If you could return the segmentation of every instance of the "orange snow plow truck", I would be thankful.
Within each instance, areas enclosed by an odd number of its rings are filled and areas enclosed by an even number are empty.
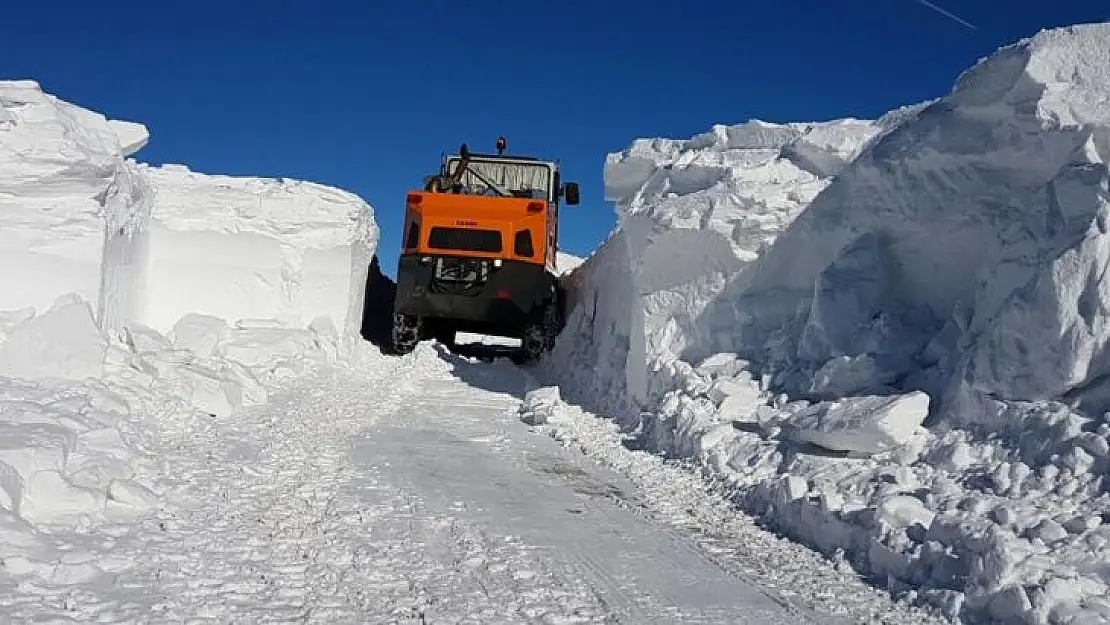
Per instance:
[[[565,299],[556,271],[560,201],[577,206],[580,192],[576,182],[561,182],[558,163],[530,157],[505,155],[506,141],[503,136],[497,140],[497,154],[472,154],[464,143],[457,154],[443,157],[438,175],[426,177],[422,191],[408,191],[393,311],[392,350],[397,354],[409,353],[419,341],[432,338],[451,346],[458,331],[520,339],[517,362],[531,362],[550,349],[563,324]]]

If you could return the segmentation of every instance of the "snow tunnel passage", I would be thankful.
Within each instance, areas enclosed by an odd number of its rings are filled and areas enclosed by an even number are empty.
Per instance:
[[[367,275],[367,279],[364,291],[364,306],[360,329],[360,333],[363,338],[384,351],[390,345],[392,310],[396,284],[392,279],[382,273],[378,256],[374,254]]]

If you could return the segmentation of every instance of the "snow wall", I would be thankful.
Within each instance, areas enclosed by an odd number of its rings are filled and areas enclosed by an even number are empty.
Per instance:
[[[33,81],[0,81],[0,358],[0,560],[13,583],[64,584],[94,580],[127,564],[98,557],[95,545],[70,545],[59,551],[57,535],[133,518],[140,512],[168,505],[157,442],[176,438],[165,433],[194,419],[233,418],[238,410],[261,403],[295,377],[344,355],[354,359],[375,354],[358,348],[365,289],[378,234],[370,206],[352,194],[306,182],[196,174],[180,166],[151,167],[129,159],[150,140],[143,125],[113,120],[50,96]]]
[[[358,338],[367,272],[379,235],[370,206],[353,194],[307,182],[197,174],[179,166],[150,167],[127,158],[148,143],[147,129],[139,124],[115,121],[44,93],[34,81],[0,81],[0,283],[0,310],[48,309],[57,297],[74,292],[95,308],[96,323],[104,333],[116,333],[129,322],[138,322],[165,333],[186,313],[210,314],[233,324],[241,320],[268,320],[283,327],[304,328],[318,318],[328,317],[344,339]]]
[[[565,375],[583,374],[583,379],[563,379],[564,392],[604,400],[606,411],[624,412],[649,403],[654,390],[648,373],[656,364],[677,359],[695,360],[732,347],[735,315],[711,307],[735,275],[748,266],[833,178],[889,122],[846,119],[823,123],[777,125],[756,120],[735,126],[716,126],[709,132],[687,140],[656,139],[635,141],[629,149],[609,156],[605,167],[606,197],[618,207],[618,224],[604,244],[580,267],[565,278],[570,300],[567,326],[550,362],[601,362],[605,377],[569,370]]]
[[[1110,621],[1110,549],[1110,434],[1107,337],[1110,183],[1110,23],[1049,30],[1000,50],[960,76],[951,92],[938,100],[893,111],[879,120],[776,125],[758,121],[721,127],[688,140],[641,139],[606,161],[607,197],[617,206],[618,226],[596,253],[566,278],[573,302],[566,329],[540,373],[570,400],[615,416],[645,450],[693,460],[732,486],[735,500],[769,526],[846,562],[898,595],[967,622],[1049,623]]]

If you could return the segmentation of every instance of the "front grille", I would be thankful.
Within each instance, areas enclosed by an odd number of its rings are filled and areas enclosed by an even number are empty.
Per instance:
[[[457,283],[483,283],[487,281],[489,272],[489,262],[478,259],[452,258],[441,257],[435,260],[435,277],[438,281]]]
[[[432,227],[429,236],[429,247],[436,249],[494,253],[500,253],[502,249],[501,233],[497,231],[443,227]]]
[[[433,279],[429,286],[430,292],[435,293],[469,296],[477,296],[481,294],[487,281],[491,270],[491,263],[485,260],[469,258],[450,258],[440,257],[435,260]]]

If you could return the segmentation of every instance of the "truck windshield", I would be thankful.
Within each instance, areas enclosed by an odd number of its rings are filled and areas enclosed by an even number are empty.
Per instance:
[[[522,198],[551,199],[552,173],[550,165],[540,162],[532,163],[472,158],[468,164],[460,182],[463,193],[479,195],[505,195]],[[448,161],[448,175],[453,174],[459,165],[459,159],[453,158]]]

